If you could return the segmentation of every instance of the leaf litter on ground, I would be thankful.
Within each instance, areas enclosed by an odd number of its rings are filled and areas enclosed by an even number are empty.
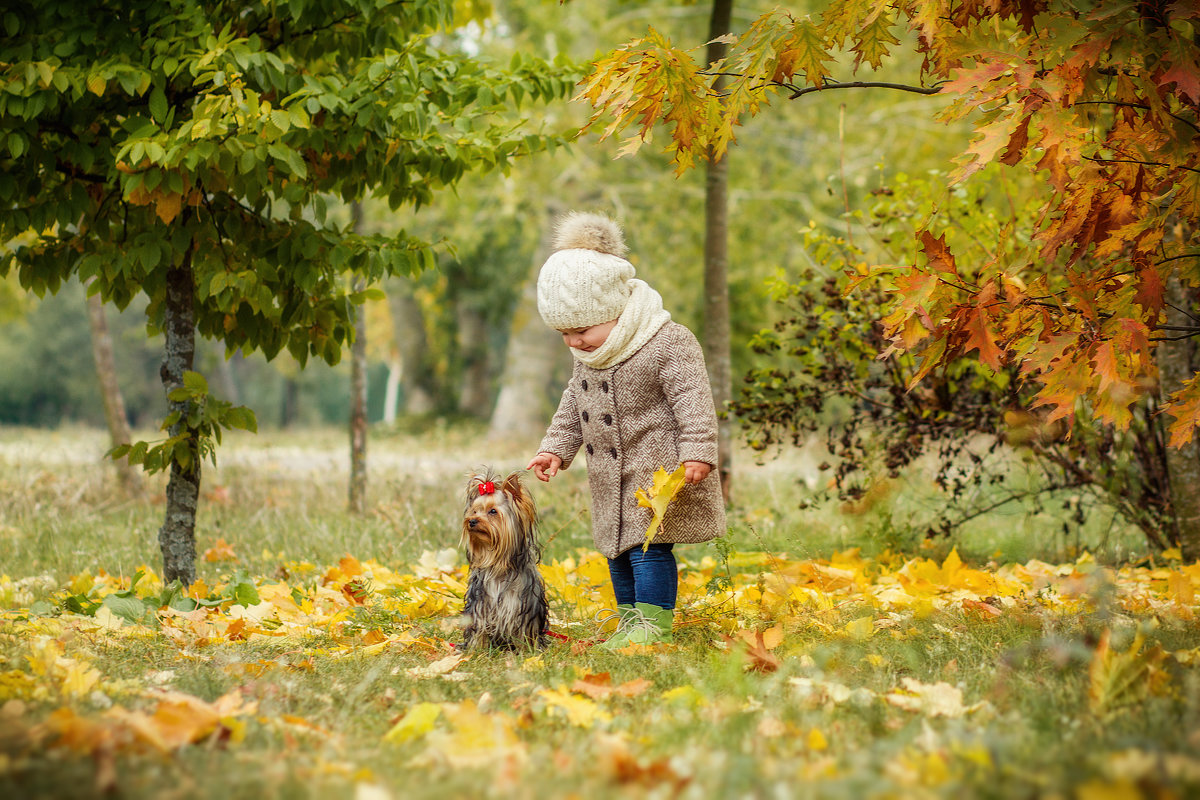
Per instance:
[[[410,769],[483,769],[512,777],[529,769],[539,726],[565,726],[603,748],[606,781],[686,784],[686,769],[643,752],[621,720],[633,712],[722,719],[737,713],[757,713],[763,741],[800,741],[805,774],[831,779],[839,774],[836,709],[883,709],[925,720],[989,719],[999,712],[991,697],[971,696],[951,678],[928,680],[904,674],[870,651],[857,671],[812,658],[834,644],[859,653],[878,644],[934,634],[952,638],[969,629],[975,637],[1009,623],[1044,627],[1092,614],[1103,597],[1108,625],[1089,654],[1085,708],[1101,719],[1180,690],[1180,671],[1197,671],[1199,643],[1175,651],[1146,639],[1147,619],[1194,624],[1200,565],[1103,567],[1085,556],[1070,564],[1028,563],[978,568],[966,565],[954,550],[940,561],[887,554],[872,560],[851,549],[823,559],[794,559],[782,554],[742,553],[726,589],[713,592],[711,578],[726,566],[709,556],[683,565],[678,626],[687,644],[665,651],[650,648],[605,658],[636,665],[637,674],[615,683],[611,673],[589,668],[594,651],[579,646],[597,612],[612,603],[602,557],[589,552],[550,561],[542,568],[554,605],[551,627],[570,633],[560,647],[576,665],[562,672],[560,657],[522,655],[508,671],[526,680],[494,682],[495,656],[452,650],[467,574],[454,550],[427,552],[410,567],[347,556],[326,567],[286,560],[272,577],[234,574],[181,591],[165,585],[148,566],[129,579],[103,572],[75,575],[53,594],[50,614],[13,604],[0,612],[0,719],[8,769],[51,752],[93,758],[98,786],[115,780],[109,761],[151,752],[167,757],[192,746],[242,747],[249,732],[292,740],[300,733],[330,742],[328,721],[278,709],[253,678],[264,674],[314,675],[314,665],[353,659],[405,658],[412,665],[389,672],[412,688],[411,701],[391,693],[398,712],[375,740],[380,747],[402,749]],[[786,675],[786,705],[768,709],[755,699],[739,706],[686,671],[659,672],[695,649],[732,660],[745,676]],[[173,687],[180,665],[210,662],[227,651],[225,672],[247,682],[210,700]],[[883,771],[893,782],[953,781],[956,755],[908,750]],[[111,676],[96,653],[125,643],[153,647],[158,654],[140,678]],[[1113,644],[1113,626],[1120,620],[1142,625],[1122,648]],[[464,686],[439,698],[418,686]],[[253,646],[268,650],[257,661],[241,657]],[[509,700],[492,697],[506,683]],[[1,576],[0,598],[13,580]],[[887,724],[900,729],[906,716]]]

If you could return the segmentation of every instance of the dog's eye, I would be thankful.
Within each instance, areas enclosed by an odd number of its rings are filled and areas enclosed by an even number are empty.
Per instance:
[[[491,508],[488,512],[489,515],[494,515],[498,514],[498,510],[495,508]]]

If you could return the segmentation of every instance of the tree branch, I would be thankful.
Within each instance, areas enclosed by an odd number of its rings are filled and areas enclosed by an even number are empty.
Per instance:
[[[788,99],[796,99],[804,95],[816,92],[833,89],[868,88],[884,88],[926,95],[933,95],[939,93],[941,88],[941,82],[931,87],[925,87],[885,82],[860,81],[846,82],[837,82],[831,81],[822,85],[800,88],[792,84],[780,82],[776,84],[793,92]]]
[[[1059,487],[1050,487],[1014,492],[986,506],[977,509],[970,513],[964,515],[955,521],[945,520],[945,529],[948,534],[949,530],[958,528],[973,519],[1012,502],[1044,493],[1057,491],[1068,488],[1075,488],[1078,484]]]
[[[1152,110],[1150,106],[1143,104],[1118,101],[1100,100],[1093,100],[1091,101],[1077,101],[1073,105],[1084,105],[1088,104],[1107,105],[1135,108],[1145,110]],[[1176,114],[1169,112],[1164,112],[1178,121],[1190,127],[1195,131],[1200,132],[1200,126]]]
[[[1190,312],[1173,304],[1168,301],[1164,301],[1167,306],[1189,318],[1196,322],[1200,322],[1200,318],[1197,317]]]
[[[1187,258],[1200,258],[1200,253],[1187,253],[1165,258],[1160,261],[1154,263],[1156,267],[1167,263],[1171,261]]]
[[[1083,159],[1102,164],[1119,163],[1136,164],[1146,166],[1157,166],[1172,169],[1176,168],[1200,174],[1200,169],[1189,167],[1179,164],[1174,165],[1162,162],[1152,162],[1133,159],[1107,159],[1085,156]]]

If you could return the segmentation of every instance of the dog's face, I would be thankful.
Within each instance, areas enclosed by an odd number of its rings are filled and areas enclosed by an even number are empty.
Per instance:
[[[535,542],[534,528],[536,513],[532,500],[521,484],[517,473],[512,473],[500,483],[492,473],[473,475],[468,482],[462,534],[470,565],[479,568],[500,567],[513,562],[517,552]]]

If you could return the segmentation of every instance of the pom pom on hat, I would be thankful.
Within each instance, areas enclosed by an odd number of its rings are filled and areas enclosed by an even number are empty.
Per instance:
[[[543,265],[538,277],[538,309],[548,327],[560,330],[588,327],[617,319],[625,307],[631,292],[629,281],[636,275],[633,265],[622,257],[627,251],[620,226],[613,220],[598,214],[572,212],[560,220],[554,240],[556,251]]]
[[[623,233],[618,223],[605,216],[599,214],[578,212],[570,212],[559,220],[554,239],[554,249],[557,251],[569,249],[587,249],[620,257],[624,257],[628,251],[623,238]]]

